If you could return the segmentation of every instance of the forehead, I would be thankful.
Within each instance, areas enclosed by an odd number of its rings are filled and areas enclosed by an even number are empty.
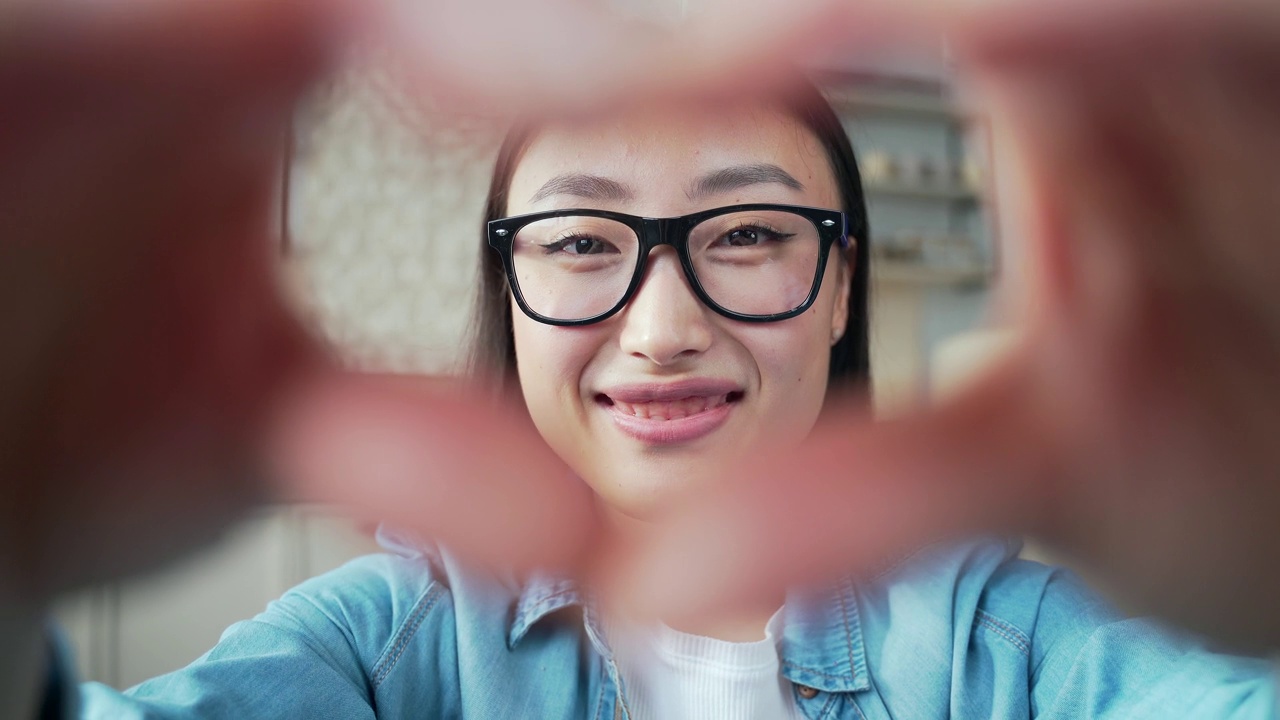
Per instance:
[[[827,155],[820,141],[806,126],[786,112],[763,103],[745,102],[710,105],[687,105],[659,110],[635,111],[542,127],[526,148],[513,174],[508,204],[508,214],[586,205],[643,214],[673,215],[736,202],[777,202],[839,208],[839,194]],[[707,195],[694,193],[698,181],[726,168],[773,165],[799,181],[800,189],[768,182]],[[592,198],[590,202],[562,195],[533,199],[549,180],[570,174],[612,179],[630,190],[629,197]]]

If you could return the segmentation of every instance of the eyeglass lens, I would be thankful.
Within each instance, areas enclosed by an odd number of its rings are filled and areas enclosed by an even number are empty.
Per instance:
[[[743,211],[713,217],[693,227],[688,237],[689,252],[695,276],[712,301],[727,311],[747,315],[770,315],[791,311],[805,303],[815,279],[822,245],[818,231],[809,219],[789,211]],[[520,294],[531,311],[548,318],[567,321],[587,319],[609,311],[621,301],[637,269],[641,241],[630,227],[616,220],[587,216],[564,216],[535,221],[518,230],[512,246],[513,268]]]

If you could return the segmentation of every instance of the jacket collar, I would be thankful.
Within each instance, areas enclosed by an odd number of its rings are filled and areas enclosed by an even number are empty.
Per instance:
[[[827,692],[851,692],[869,689],[871,685],[854,585],[851,579],[847,579],[819,590],[788,593],[784,612],[784,634],[780,656],[781,672],[789,681]],[[582,594],[574,582],[560,578],[535,574],[523,586],[514,604],[508,635],[508,646],[513,650],[538,622],[557,611],[574,606],[585,608]]]
[[[856,594],[852,579],[848,578],[824,588],[788,594],[784,611],[784,629],[780,661],[782,675],[792,682],[827,692],[853,692],[869,689],[871,685]]]
[[[532,627],[544,618],[557,611],[572,606],[582,607],[584,603],[577,585],[572,581],[546,574],[535,573],[523,586],[516,600],[508,633],[508,647],[513,650],[527,634]]]

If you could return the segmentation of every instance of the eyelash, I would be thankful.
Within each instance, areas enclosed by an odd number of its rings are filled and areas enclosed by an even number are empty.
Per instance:
[[[723,231],[720,237],[727,237],[734,233],[746,230],[769,235],[780,241],[784,241],[794,236],[763,223],[744,223]],[[583,239],[599,242],[605,242],[591,235],[579,232],[572,232],[556,240],[546,244],[540,245],[548,255],[561,252],[571,244]]]
[[[600,242],[599,239],[587,234],[579,232],[573,232],[547,244],[540,245],[548,255],[563,251],[569,245],[582,239],[593,240]]]
[[[728,237],[734,233],[746,230],[770,235],[779,240],[786,240],[795,235],[793,234],[784,232],[763,223],[746,223],[730,228],[722,233],[722,237]]]

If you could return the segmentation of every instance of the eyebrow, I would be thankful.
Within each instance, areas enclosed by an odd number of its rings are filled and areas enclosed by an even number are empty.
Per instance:
[[[733,166],[714,171],[705,175],[695,182],[686,192],[687,197],[694,200],[759,184],[780,184],[793,190],[804,191],[803,184],[779,166],[769,163],[760,163]],[[551,178],[530,198],[531,205],[555,195],[568,195],[591,200],[626,201],[634,198],[634,192],[625,184],[606,177],[580,173],[567,173]]]
[[[691,199],[697,199],[711,195],[725,193],[752,185],[775,183],[801,192],[805,188],[796,178],[777,165],[766,163],[733,166],[712,172],[699,179],[685,194]]]
[[[534,204],[555,195],[564,194],[586,199],[620,201],[631,200],[634,196],[632,190],[624,184],[609,178],[587,174],[569,173],[550,178],[532,197],[529,204]]]

